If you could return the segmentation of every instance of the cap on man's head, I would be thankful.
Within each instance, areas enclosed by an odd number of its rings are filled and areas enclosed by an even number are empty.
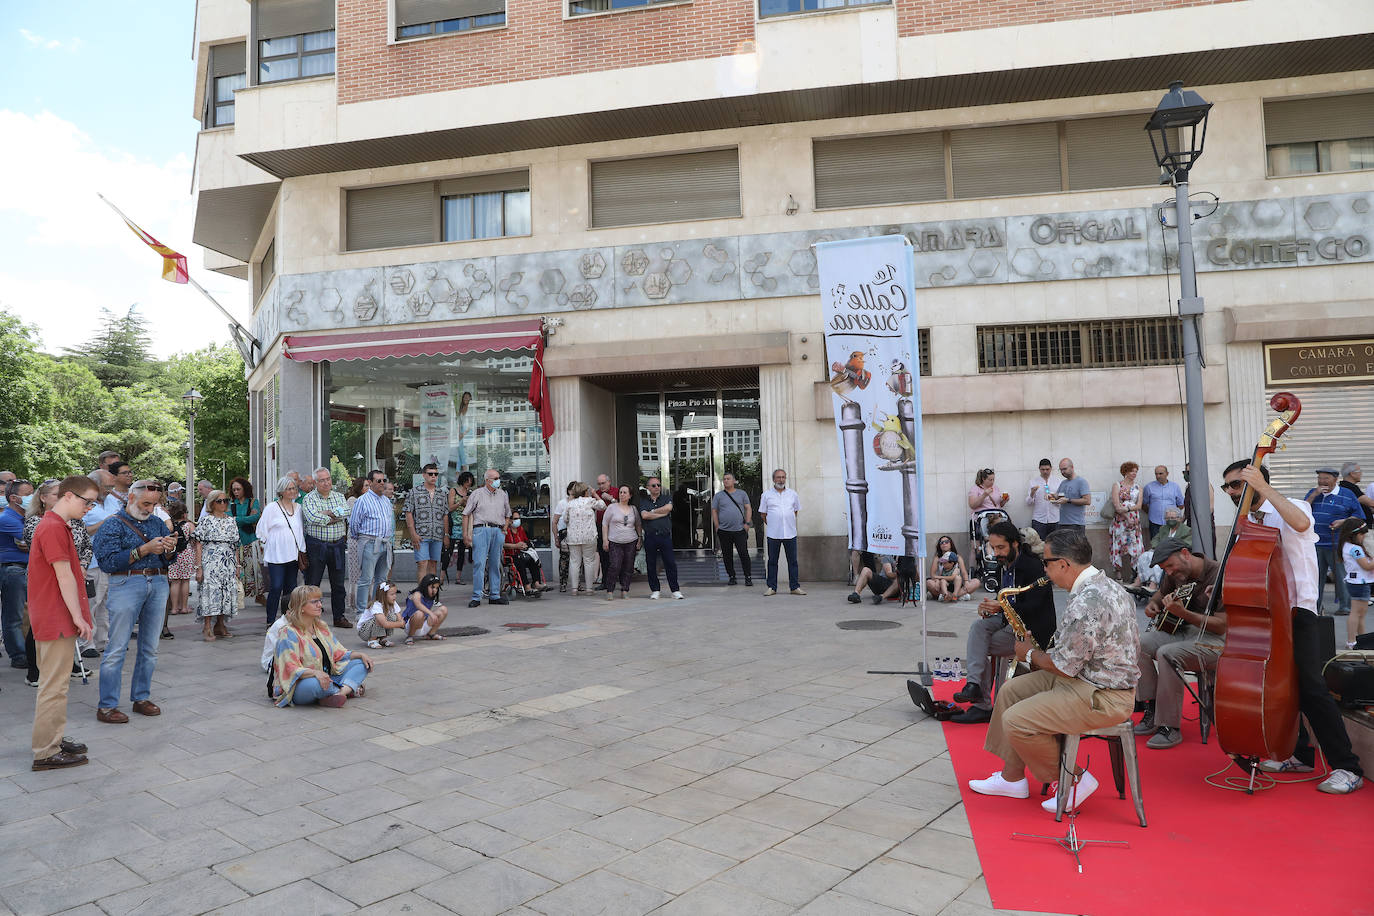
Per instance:
[[[1340,476],[1336,469],[1329,467],[1320,467],[1315,470],[1315,474],[1328,474],[1332,476]]]
[[[1163,562],[1171,556],[1188,547],[1186,543],[1179,539],[1170,537],[1162,539],[1154,549],[1151,566],[1161,566]]]

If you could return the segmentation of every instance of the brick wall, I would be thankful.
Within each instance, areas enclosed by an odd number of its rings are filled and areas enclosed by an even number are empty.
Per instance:
[[[1234,2],[1239,0],[898,0],[898,35],[903,37],[1051,22],[1175,9]]]

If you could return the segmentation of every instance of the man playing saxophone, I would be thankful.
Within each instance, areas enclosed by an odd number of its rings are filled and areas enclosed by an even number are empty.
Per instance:
[[[1056,624],[1052,588],[1048,583],[1035,586],[1045,575],[1044,563],[1023,543],[1020,533],[1012,523],[1003,521],[989,527],[989,544],[997,558],[1000,576],[1000,589],[1031,586],[1029,590],[1007,599],[1040,648],[1049,646]],[[950,721],[963,724],[985,723],[991,720],[994,676],[992,656],[1001,659],[1011,657],[1016,638],[996,600],[983,599],[977,608],[980,619],[970,627],[967,645],[968,678],[965,687],[953,696],[955,701],[972,703],[969,709],[952,717]]]
[[[970,780],[970,788],[980,794],[1019,798],[1030,797],[1026,771],[1044,783],[1056,782],[1059,771],[1059,736],[1120,724],[1132,715],[1135,685],[1139,675],[1137,660],[1138,634],[1134,599],[1122,586],[1091,565],[1093,549],[1081,530],[1060,528],[1046,539],[1043,561],[1048,579],[1072,594],[1051,650],[1034,649],[1028,640],[1014,643],[1015,658],[1030,661],[1031,673],[1010,680],[998,691],[984,747],[1002,759],[1002,769],[983,780]],[[1084,769],[1069,805],[1075,808],[1098,788],[1098,781]],[[1041,806],[1053,814],[1056,800],[1051,797]]]
[[[1179,539],[1165,538],[1155,548],[1152,564],[1161,567],[1166,575],[1144,610],[1152,626],[1141,635],[1138,662],[1141,674],[1136,688],[1137,705],[1143,705],[1146,712],[1134,730],[1137,735],[1150,735],[1146,748],[1168,749],[1182,742],[1180,726],[1185,685],[1177,670],[1214,672],[1224,644],[1225,613],[1203,616],[1219,570],[1218,562],[1191,552]]]

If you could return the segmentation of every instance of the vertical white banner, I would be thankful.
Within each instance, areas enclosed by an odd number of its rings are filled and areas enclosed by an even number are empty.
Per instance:
[[[439,385],[421,386],[418,390],[420,401],[420,453],[422,466],[432,462],[438,466],[441,477],[447,476],[450,445],[450,429],[453,411],[451,385]]]
[[[912,269],[912,246],[903,235],[817,243],[816,247],[821,290],[827,363],[845,484],[850,548],[888,555],[925,557],[921,412],[919,386],[920,363]]]

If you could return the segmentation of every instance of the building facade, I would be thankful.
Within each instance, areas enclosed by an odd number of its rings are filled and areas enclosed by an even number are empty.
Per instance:
[[[1069,457],[1101,498],[1124,461],[1167,465],[1180,480],[1184,451],[1176,233],[1143,124],[1173,78],[1212,102],[1205,152],[1192,176],[1211,478],[1255,445],[1272,391],[1296,389],[1306,406],[1292,449],[1273,459],[1279,484],[1300,494],[1315,464],[1374,458],[1374,5],[1358,0],[1329,0],[1300,8],[1273,0],[976,4],[906,0],[200,0],[197,13],[197,242],[212,251],[206,266],[252,279],[252,457],[258,483],[335,458],[351,472],[377,465],[405,488],[428,459],[455,473],[496,465],[536,513],[571,480],[606,474],[625,483],[656,473],[690,511],[678,520],[678,546],[711,547],[703,505],[728,469],[756,496],[772,467],[787,468],[802,500],[801,549],[811,579],[846,574],[844,488],[831,411],[814,242],[902,232],[915,248],[929,532],[966,533],[968,491],[979,468],[995,468],[1014,520],[1028,519],[1024,498],[1039,459]],[[531,384],[547,391],[551,434],[530,401]]]

